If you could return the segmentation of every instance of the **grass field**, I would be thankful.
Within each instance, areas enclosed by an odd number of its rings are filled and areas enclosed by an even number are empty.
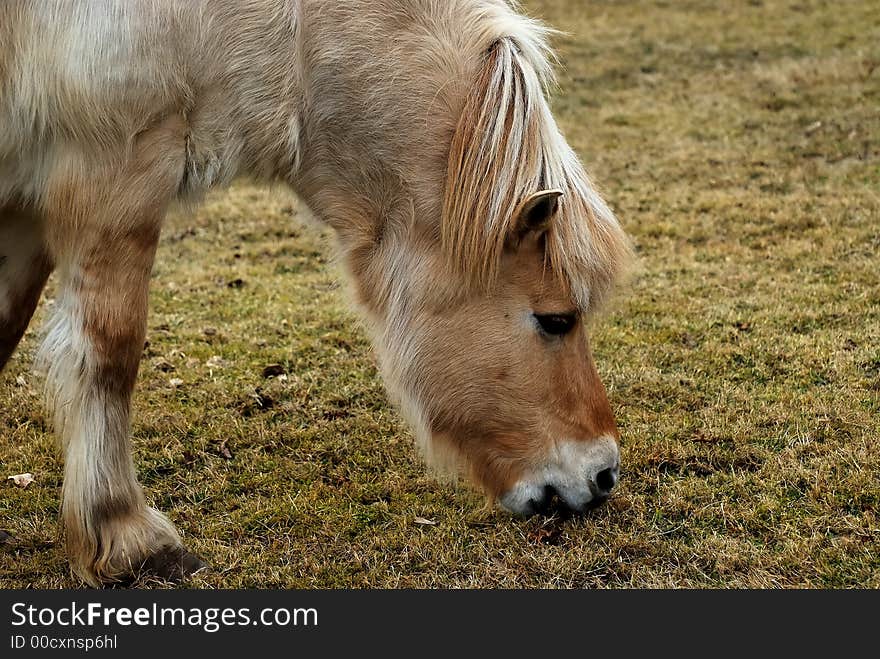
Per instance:
[[[593,331],[597,359],[622,431],[623,480],[609,504],[582,519],[512,519],[469,488],[437,481],[421,466],[408,431],[386,398],[365,333],[349,308],[327,234],[298,222],[298,201],[282,193],[242,186],[215,196],[194,216],[174,215],[166,226],[154,277],[148,340],[135,407],[136,461],[149,498],[176,523],[189,546],[214,566],[188,585],[213,587],[880,587],[880,5],[876,1],[754,0],[747,2],[534,0],[527,10],[570,33],[557,39],[563,67],[554,106],[562,126],[633,238],[639,257],[638,273]],[[62,467],[39,402],[41,382],[29,372],[45,301],[24,343],[0,381],[0,525],[18,540],[0,549],[0,587],[76,587],[69,574],[57,523]],[[14,488],[5,476],[32,471],[37,479],[28,489]]]

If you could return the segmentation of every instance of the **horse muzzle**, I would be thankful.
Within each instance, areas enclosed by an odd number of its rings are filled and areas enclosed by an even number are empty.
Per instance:
[[[597,439],[584,441],[568,440],[558,443],[546,463],[526,474],[499,498],[501,505],[510,512],[523,517],[554,512],[558,508],[577,513],[582,513],[599,505],[607,500],[618,481],[620,472],[619,451],[615,440],[608,435]]]

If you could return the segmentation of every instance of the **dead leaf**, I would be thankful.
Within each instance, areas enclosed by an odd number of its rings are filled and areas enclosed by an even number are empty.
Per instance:
[[[269,364],[263,369],[262,374],[263,378],[267,378],[279,376],[284,375],[285,371],[284,367],[280,364]]]
[[[242,398],[236,406],[240,414],[244,417],[249,417],[257,413],[271,409],[275,407],[276,401],[259,387],[257,387],[250,393]]]
[[[159,358],[153,362],[153,366],[156,370],[167,373],[175,371],[175,366],[163,358]]]
[[[169,380],[169,385],[174,388],[180,387],[184,384],[184,380],[177,378],[173,378]]]
[[[434,526],[438,525],[436,521],[428,519],[421,517],[416,517],[413,522],[418,525]]]
[[[29,473],[20,474],[11,476],[6,480],[12,480],[15,486],[23,489],[27,488],[29,485],[35,481],[33,474]]]
[[[223,440],[218,447],[218,451],[222,457],[228,460],[233,459],[233,455],[227,445],[227,440]]]
[[[529,534],[529,539],[532,543],[554,545],[558,544],[563,529],[559,527],[542,527]]]

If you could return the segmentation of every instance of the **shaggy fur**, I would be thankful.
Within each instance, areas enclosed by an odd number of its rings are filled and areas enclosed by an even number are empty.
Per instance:
[[[172,523],[146,505],[131,460],[128,414],[145,330],[149,276],[163,216],[173,200],[192,200],[240,175],[290,184],[319,218],[336,230],[357,299],[371,327],[388,387],[413,423],[422,446],[439,461],[466,468],[491,496],[542,489],[534,474],[563,474],[579,502],[588,501],[598,470],[616,468],[616,450],[592,451],[591,442],[613,443],[617,430],[588,348],[583,321],[566,337],[543,336],[533,313],[584,313],[605,297],[629,256],[626,238],[558,130],[543,92],[551,77],[547,30],[502,0],[122,0],[13,0],[0,4],[0,329],[0,363],[20,339],[50,268],[57,267],[60,291],[38,360],[47,374],[46,395],[66,457],[63,516],[73,570],[93,586],[121,577],[157,553],[180,548]],[[529,200],[546,188],[563,193],[534,223]]]

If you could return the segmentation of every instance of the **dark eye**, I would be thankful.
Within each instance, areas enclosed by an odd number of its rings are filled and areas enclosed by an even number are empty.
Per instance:
[[[562,336],[567,334],[575,327],[577,320],[577,313],[566,313],[564,314],[534,314],[534,317],[545,334],[556,336]]]

